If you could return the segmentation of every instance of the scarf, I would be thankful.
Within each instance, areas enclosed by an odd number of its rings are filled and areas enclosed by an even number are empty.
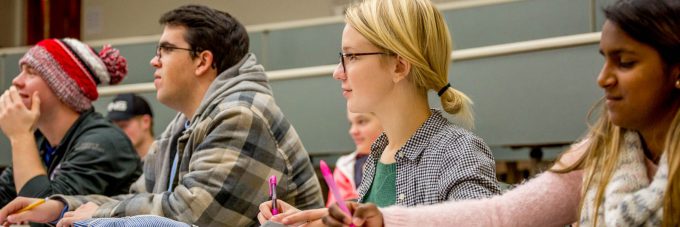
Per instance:
[[[644,155],[639,136],[636,132],[626,131],[620,148],[622,149],[617,164],[609,182],[605,189],[602,206],[598,211],[598,223],[593,223],[594,217],[592,217],[595,203],[595,196],[600,180],[600,175],[593,177],[592,182],[586,192],[579,226],[660,226],[663,215],[663,200],[668,180],[668,162],[665,152],[661,157],[658,169],[650,183],[648,178]]]

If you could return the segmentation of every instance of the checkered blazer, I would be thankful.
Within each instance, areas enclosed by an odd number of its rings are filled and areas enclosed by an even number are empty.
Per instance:
[[[469,131],[451,123],[441,115],[440,111],[432,109],[432,114],[426,121],[397,153],[396,158],[397,171],[396,182],[396,205],[409,206],[434,204],[449,200],[480,199],[500,193],[495,174],[495,162],[488,146],[478,137]],[[364,166],[364,174],[359,188],[360,202],[364,199],[372,183],[375,173],[377,163],[383,151],[389,142],[384,133],[372,145],[370,155]]]

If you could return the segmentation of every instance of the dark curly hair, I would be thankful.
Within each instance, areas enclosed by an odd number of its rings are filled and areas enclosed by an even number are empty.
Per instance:
[[[159,20],[160,25],[182,26],[186,27],[187,32],[184,38],[191,47],[192,51],[192,57],[196,57],[198,52],[209,50],[213,55],[213,67],[217,69],[218,74],[238,63],[249,51],[249,37],[244,26],[228,13],[200,5],[185,5],[165,13]]]

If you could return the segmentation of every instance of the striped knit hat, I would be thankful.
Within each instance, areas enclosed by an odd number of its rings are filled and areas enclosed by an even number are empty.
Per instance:
[[[98,97],[97,84],[112,85],[119,83],[127,74],[127,66],[126,59],[120,55],[118,50],[105,45],[99,54],[87,45],[75,39],[67,38],[63,39],[47,39],[40,42],[30,49],[19,61],[20,66],[24,64],[36,69],[58,98],[77,112],[82,112],[91,108],[93,103]]]

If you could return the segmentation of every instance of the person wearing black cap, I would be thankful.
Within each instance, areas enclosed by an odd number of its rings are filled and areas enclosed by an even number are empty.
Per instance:
[[[131,93],[120,94],[108,105],[107,109],[108,111],[107,118],[124,131],[134,145],[136,151],[142,160],[144,160],[144,158],[154,140],[153,125],[153,114],[149,105],[146,100],[139,96]]]

